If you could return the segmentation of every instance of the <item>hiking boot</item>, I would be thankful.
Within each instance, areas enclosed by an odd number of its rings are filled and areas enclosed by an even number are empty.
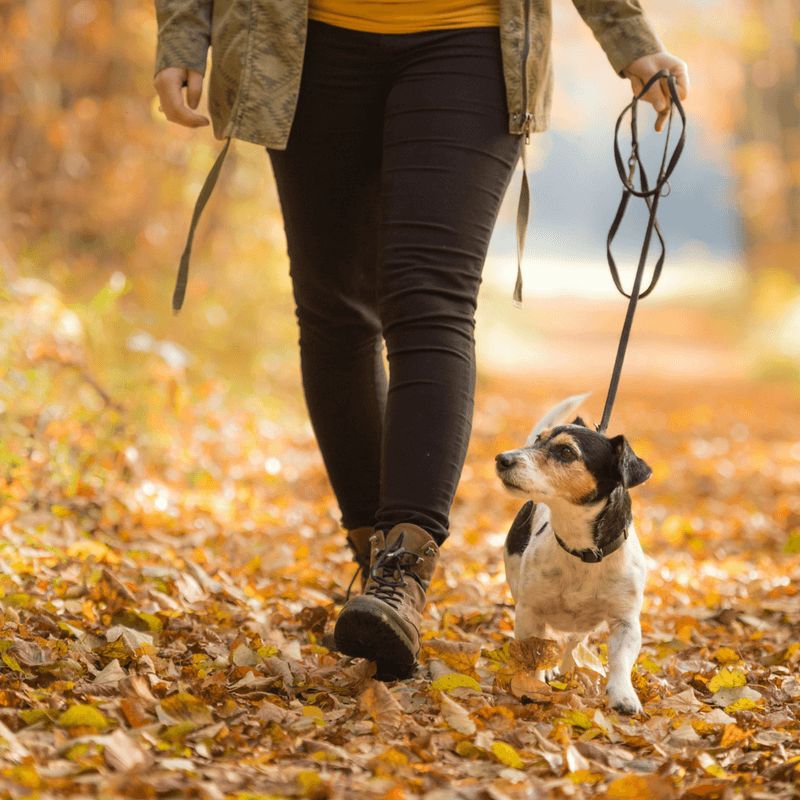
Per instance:
[[[348,601],[338,617],[334,631],[334,638],[338,650],[347,655],[366,658],[377,662],[377,679],[390,680],[408,677],[413,672],[420,647],[420,624],[428,587],[438,561],[439,549],[432,537],[419,526],[407,523],[394,526],[386,535],[379,531],[371,536],[371,560],[364,593]]]
[[[364,591],[365,586],[369,573],[371,546],[370,540],[374,533],[374,528],[370,527],[362,527],[348,531],[347,538],[347,542],[353,552],[353,556],[357,566],[356,572],[354,574],[347,589],[346,600],[349,600],[352,587],[359,573],[361,577],[361,590]]]

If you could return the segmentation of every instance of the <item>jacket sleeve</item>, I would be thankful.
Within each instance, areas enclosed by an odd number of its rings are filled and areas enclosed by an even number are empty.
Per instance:
[[[573,0],[575,7],[588,25],[605,52],[614,70],[621,76],[623,69],[638,58],[655,53],[664,48],[645,16],[639,0]]]
[[[154,75],[166,67],[181,67],[205,73],[206,59],[211,37],[211,17],[213,0],[155,0],[156,17],[158,29],[155,68]]]

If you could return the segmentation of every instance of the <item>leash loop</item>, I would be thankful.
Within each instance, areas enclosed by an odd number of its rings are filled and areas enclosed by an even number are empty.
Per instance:
[[[624,189],[607,237],[607,260],[612,279],[619,293],[629,300],[625,320],[623,324],[602,418],[597,430],[603,433],[607,430],[617,391],[638,300],[648,296],[655,288],[660,278],[666,255],[665,242],[656,217],[659,199],[671,194],[670,178],[682,154],[685,144],[686,115],[679,97],[674,76],[666,70],[660,70],[652,76],[619,115],[614,129],[614,160]],[[657,178],[651,189],[639,150],[637,104],[656,82],[666,80],[670,98],[670,108],[663,152]],[[642,247],[632,289],[629,293],[623,288],[617,265],[612,252],[612,244],[626,212],[631,197],[643,198],[649,213]],[[654,231],[660,246],[660,252],[653,269],[651,280],[645,289],[641,288],[652,236]],[[619,139],[622,123],[629,111],[630,117],[631,146],[628,158],[623,160]],[[681,119],[681,131],[671,156],[669,150],[675,109]],[[634,181],[637,171],[639,176],[639,187],[635,186]]]

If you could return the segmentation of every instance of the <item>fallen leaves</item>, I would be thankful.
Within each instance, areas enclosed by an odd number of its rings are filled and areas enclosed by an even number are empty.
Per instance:
[[[712,677],[707,684],[709,692],[715,693],[722,689],[729,689],[744,686],[746,683],[746,674],[741,670],[737,670],[729,667],[725,667]]]
[[[110,726],[110,722],[104,714],[97,708],[87,704],[73,704],[58,716],[58,723],[61,727],[75,729],[79,729],[88,728],[96,730],[102,730]]]
[[[388,800],[526,800],[531,797],[649,800],[793,796],[799,777],[800,557],[784,549],[800,525],[798,455],[785,423],[794,405],[779,394],[721,392],[716,403],[660,386],[629,392],[621,406],[658,478],[636,491],[634,511],[651,567],[643,616],[643,649],[632,676],[646,712],[626,719],[608,709],[604,695],[605,635],[594,636],[575,652],[575,670],[544,682],[539,671],[558,667],[560,648],[546,638],[517,642],[500,556],[504,533],[518,506],[495,486],[492,456],[530,428],[530,409],[574,389],[482,381],[470,456],[423,624],[421,666],[411,679],[387,685],[374,680],[374,664],[342,657],[331,648],[330,632],[353,570],[315,445],[299,414],[272,398],[268,407],[234,403],[211,378],[200,386],[177,385],[180,412],[143,413],[141,426],[130,425],[109,406],[101,410],[55,384],[42,411],[20,414],[0,446],[5,494],[0,527],[0,788],[11,796],[127,796],[227,800],[384,798]],[[722,474],[715,467],[722,452],[733,466]],[[755,414],[768,401],[775,414]]]
[[[475,722],[471,718],[468,711],[447,695],[443,693],[439,699],[442,716],[449,726],[454,730],[465,735],[470,736],[474,734],[477,730]]]
[[[360,704],[375,723],[378,730],[382,735],[390,737],[398,733],[403,725],[404,719],[403,711],[398,702],[384,683],[373,680],[372,679],[360,696],[359,700]]]

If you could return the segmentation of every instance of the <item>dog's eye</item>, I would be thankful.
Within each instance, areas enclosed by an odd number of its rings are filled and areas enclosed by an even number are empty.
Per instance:
[[[577,455],[573,449],[566,445],[562,445],[555,448],[554,455],[560,460],[566,462],[574,461],[577,457]]]

